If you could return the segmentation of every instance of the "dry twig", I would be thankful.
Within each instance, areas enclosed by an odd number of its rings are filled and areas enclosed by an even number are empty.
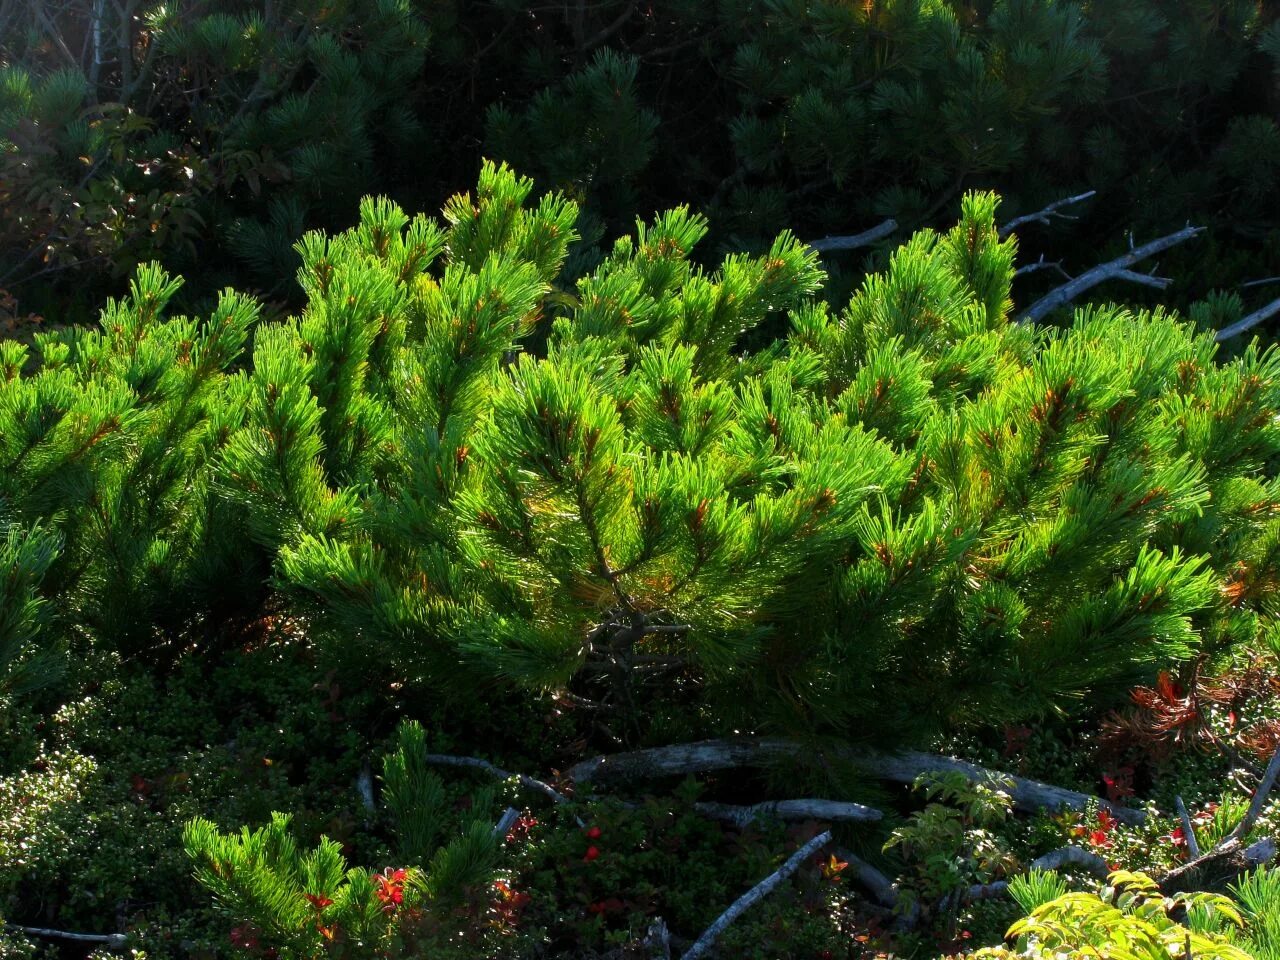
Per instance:
[[[1110,262],[1096,266],[1046,294],[1023,313],[1019,321],[1037,321],[1055,309],[1071,302],[1086,291],[1108,280],[1122,279],[1163,289],[1171,283],[1168,279],[1135,272],[1129,269],[1135,264],[1198,235],[1205,228],[1188,226],[1181,230],[1138,247],[1131,248],[1130,252]]]
[[[1055,201],[1042,209],[1033,213],[1014,218],[998,229],[998,234],[1001,239],[1006,237],[1020,226],[1030,222],[1036,222],[1051,226],[1051,218],[1076,220],[1076,217],[1059,212],[1062,208],[1082,202],[1096,195],[1097,190],[1091,190],[1081,194]]]

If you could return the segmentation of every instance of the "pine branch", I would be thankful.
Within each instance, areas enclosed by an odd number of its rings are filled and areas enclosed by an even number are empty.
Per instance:
[[[1130,252],[1112,261],[1095,267],[1051,291],[1025,311],[1018,322],[1037,321],[1055,309],[1071,302],[1077,297],[1096,286],[1110,279],[1124,279],[1160,288],[1168,287],[1169,280],[1133,272],[1129,268],[1133,265],[1156,254],[1188,240],[1203,232],[1204,228],[1188,226],[1179,231],[1130,250]]]
[[[1214,338],[1216,342],[1221,342],[1234,337],[1260,324],[1280,312],[1280,299],[1276,299],[1238,321],[1216,332]]]
[[[567,774],[576,782],[654,778],[761,765],[776,758],[792,757],[814,749],[798,742],[779,738],[741,739],[703,741],[597,757],[577,763]],[[976,782],[998,777],[1009,781],[1008,791],[1017,809],[1033,811],[1043,808],[1083,810],[1094,805],[1107,809],[1122,822],[1134,824],[1146,821],[1146,811],[1120,807],[1100,798],[1031,780],[1000,773],[951,757],[911,751],[897,754],[884,754],[846,746],[831,748],[832,755],[854,763],[870,774],[891,782],[912,783],[922,774],[934,772],[957,772]]]
[[[887,237],[898,229],[898,222],[891,218],[878,225],[858,234],[845,236],[831,236],[813,241],[808,245],[814,250],[821,254],[856,249],[869,246]]]
[[[832,835],[830,831],[824,831],[799,848],[780,868],[763,880],[732,904],[716,921],[711,924],[682,956],[682,960],[694,960],[704,955],[711,949],[719,935],[749,908],[764,898],[799,869],[806,860],[831,841]]]
[[[1052,218],[1072,220],[1079,218],[1058,212],[1065,207],[1082,202],[1096,195],[1097,190],[1091,190],[1081,194],[1056,201],[1040,210],[1033,213],[1014,218],[998,229],[998,235],[1002,240],[1019,227],[1030,222],[1036,222],[1051,226]]]

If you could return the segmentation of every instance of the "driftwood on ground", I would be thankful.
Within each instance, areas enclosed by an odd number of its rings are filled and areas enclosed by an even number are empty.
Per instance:
[[[1100,877],[1106,877],[1111,870],[1105,860],[1097,854],[1079,847],[1067,846],[1050,852],[1031,862],[1028,866],[1028,872],[1035,870],[1046,871],[1059,870],[1068,865],[1080,866]],[[1002,880],[984,884],[976,884],[969,887],[964,898],[968,901],[995,899],[1007,896],[1009,887],[1009,881]]]
[[[126,934],[90,934],[65,931],[49,928],[25,926],[5,922],[3,929],[43,939],[52,939],[76,942],[98,944],[106,949],[116,951],[123,950],[127,942]]]
[[[708,927],[682,956],[682,960],[694,960],[705,955],[711,949],[721,933],[749,908],[764,898],[774,889],[798,870],[802,864],[829,843],[833,837],[830,831],[824,831],[803,845],[776,870],[732,904],[721,916]]]
[[[744,827],[759,819],[775,819],[785,821],[817,820],[831,822],[873,822],[883,819],[883,813],[879,810],[855,803],[813,798],[761,802],[747,806],[710,802],[698,802],[694,807],[697,812],[709,818],[731,823],[738,827]]]
[[[581,762],[570,769],[569,776],[577,783],[646,779],[763,765],[775,759],[793,756],[807,747],[795,741],[777,738],[740,738],[697,742],[598,757]],[[1117,819],[1130,824],[1144,822],[1147,812],[1118,806],[1103,799],[1024,778],[999,773],[955,758],[913,751],[889,754],[849,747],[826,748],[832,757],[855,763],[870,775],[893,782],[912,784],[921,774],[958,772],[975,781],[998,776],[1008,781],[1007,789],[1017,809],[1032,811],[1042,808],[1082,810],[1093,804],[1109,810]]]
[[[481,758],[439,754],[427,754],[424,759],[429,765],[458,767],[477,770],[497,779],[504,780],[517,779],[521,785],[527,789],[541,793],[556,803],[567,803],[569,798],[544,782],[523,774],[511,773]]]
[[[1193,855],[1190,861],[1172,870],[1160,880],[1160,887],[1166,894],[1195,889],[1217,890],[1244,872],[1276,859],[1278,846],[1273,838],[1264,838],[1247,847],[1245,842],[1266,804],[1280,774],[1280,749],[1276,750],[1261,778],[1249,806],[1241,820],[1227,836],[1211,850],[1198,856]]]

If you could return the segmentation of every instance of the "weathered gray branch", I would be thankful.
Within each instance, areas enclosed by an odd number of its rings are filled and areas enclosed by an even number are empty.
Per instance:
[[[770,801],[744,806],[712,802],[700,802],[695,804],[696,811],[710,818],[731,823],[741,828],[759,819],[771,818],[784,821],[815,820],[833,822],[873,822],[883,819],[883,814],[880,810],[854,803],[812,798]]]
[[[649,925],[644,936],[641,941],[640,946],[647,960],[671,960],[671,939],[669,930],[664,920],[660,917],[656,917]]]
[[[515,824],[520,815],[520,811],[513,807],[507,807],[495,825],[492,831],[492,835],[494,839],[499,840],[505,838]]]
[[[1126,254],[1114,260],[1091,269],[1049,292],[1024,312],[1019,318],[1020,322],[1039,320],[1055,309],[1071,302],[1077,297],[1101,283],[1113,279],[1124,279],[1161,287],[1169,285],[1167,280],[1130,271],[1130,266],[1194,237],[1205,228],[1188,226],[1177,232],[1132,249]]]
[[[998,234],[1002,239],[1006,237],[1020,226],[1030,222],[1037,222],[1047,225],[1051,225],[1051,218],[1064,219],[1077,219],[1072,216],[1058,212],[1065,207],[1079,203],[1096,195],[1097,190],[1090,190],[1082,194],[1062,199],[1050,204],[1042,209],[1033,213],[1014,218],[998,229]]]
[[[826,253],[856,249],[869,246],[887,237],[898,229],[898,222],[892,218],[886,220],[880,224],[861,233],[847,236],[831,236],[810,242],[810,247],[820,253]]]
[[[1105,878],[1110,873],[1110,867],[1102,857],[1090,851],[1074,846],[1066,846],[1050,852],[1031,862],[1028,866],[1028,872],[1036,870],[1044,871],[1059,870],[1068,865],[1080,866],[1101,877]],[[995,899],[1008,895],[1009,881],[1003,880],[984,884],[976,884],[969,887],[964,896],[967,901]]]
[[[369,763],[364,763],[356,781],[356,788],[366,812],[370,816],[376,813],[376,806],[374,796],[372,772]]]
[[[1271,861],[1277,854],[1276,842],[1270,838],[1265,838],[1247,847],[1239,839],[1229,838],[1209,852],[1172,870],[1159,881],[1160,889],[1167,895],[1194,889],[1220,889],[1243,873]]]
[[[71,932],[48,928],[24,926],[5,922],[4,929],[18,932],[31,936],[47,939],[57,939],[80,942],[101,944],[111,950],[122,950],[126,946],[127,938],[125,934],[91,934]]]
[[[576,782],[647,779],[742,767],[760,766],[774,759],[793,757],[807,748],[799,742],[777,738],[744,738],[696,742],[598,757],[583,761],[571,768],[568,775]],[[851,747],[825,748],[834,756],[854,763],[870,774],[884,780],[910,784],[923,774],[957,772],[976,782],[998,776],[1008,781],[1008,791],[1016,807],[1031,812],[1042,808],[1083,810],[1093,805],[1107,809],[1118,819],[1131,825],[1146,820],[1146,811],[1121,807],[1100,798],[1035,781],[993,771],[955,758],[913,751],[894,754],[883,754]]]
[[[1182,797],[1180,795],[1175,798],[1176,809],[1179,816],[1190,859],[1198,858],[1201,854],[1197,838],[1195,834],[1193,825]]]
[[[480,758],[438,754],[426,754],[425,759],[429,765],[456,767],[479,770],[497,779],[504,780],[516,779],[527,789],[542,793],[557,803],[567,803],[570,799],[546,783],[524,774],[514,774]]]
[[[806,843],[788,858],[781,867],[763,880],[732,904],[719,918],[708,927],[682,956],[682,960],[693,960],[704,955],[711,949],[719,935],[750,907],[764,898],[774,889],[798,870],[804,862],[832,840],[831,831],[824,831]]]
[[[1276,299],[1238,321],[1216,332],[1214,338],[1216,342],[1221,342],[1234,337],[1260,324],[1280,312],[1280,299]]]
[[[1016,277],[1047,269],[1051,269],[1055,270],[1059,273],[1067,280],[1073,279],[1070,274],[1066,272],[1062,266],[1061,261],[1046,261],[1042,254],[1036,262],[1025,264],[1015,270],[1014,275]]]
[[[1280,775],[1280,748],[1278,748],[1268,765],[1254,793],[1252,801],[1244,816],[1229,836],[1230,840],[1243,841],[1252,829],[1266,804],[1270,793]]]

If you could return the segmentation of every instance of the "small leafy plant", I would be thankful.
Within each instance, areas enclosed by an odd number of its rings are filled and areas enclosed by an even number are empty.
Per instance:
[[[929,773],[918,778],[915,785],[930,802],[891,834],[884,850],[898,849],[907,861],[910,872],[905,884],[911,895],[904,905],[916,902],[936,912],[948,928],[953,926],[958,893],[972,884],[991,881],[1007,874],[1016,866],[1016,860],[997,830],[1009,817],[1013,803],[999,778],[977,783],[958,773]]]
[[[1116,870],[1100,892],[1066,892],[1034,905],[1028,916],[1016,922],[1007,933],[1014,947],[987,948],[973,953],[973,958],[1047,958],[1085,955],[1126,960],[1164,960],[1197,957],[1207,960],[1249,960],[1249,954],[1233,943],[1223,924],[1244,927],[1244,920],[1236,904],[1228,897],[1207,893],[1182,893],[1166,898],[1155,882],[1145,875]],[[1017,884],[1019,904],[1025,906],[1050,892],[1057,884],[1042,878]],[[1180,915],[1185,917],[1185,925],[1173,918]]]

